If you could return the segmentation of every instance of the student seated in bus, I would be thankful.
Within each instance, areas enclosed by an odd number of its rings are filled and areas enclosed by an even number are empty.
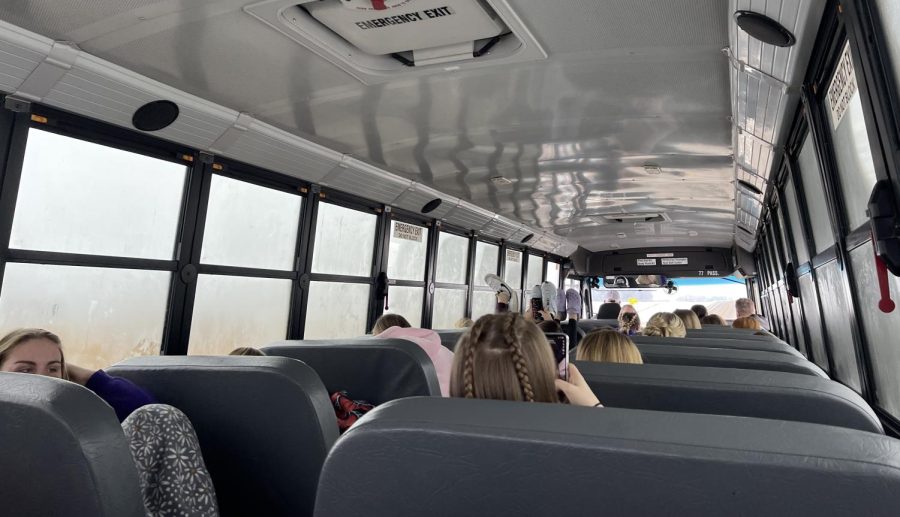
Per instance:
[[[624,307],[618,319],[618,331],[627,336],[637,335],[641,330],[641,321],[639,315],[635,312],[626,312],[625,307],[632,307],[629,305]]]
[[[545,321],[538,322],[537,325],[543,333],[563,333],[564,331],[559,321],[553,320],[543,320]]]
[[[386,339],[402,339],[414,342],[425,351],[433,363],[441,389],[442,396],[449,396],[450,390],[450,378],[453,361],[454,353],[441,344],[440,336],[432,330],[412,327],[408,321],[401,315],[389,313],[379,317],[374,326],[372,332],[376,337]]]
[[[623,308],[618,302],[618,294],[611,294],[603,304],[599,308],[595,319],[616,319]]]
[[[607,362],[614,363],[643,364],[640,352],[632,340],[621,332],[612,330],[596,330],[589,333],[580,341],[576,355],[576,360],[581,361]]]
[[[454,359],[450,387],[452,397],[534,402],[561,402],[560,391],[568,402],[575,405],[601,407],[599,401],[575,366],[569,364],[569,381],[560,380],[555,359],[545,336],[535,324],[516,313],[485,315],[477,320],[472,329],[460,338]]]
[[[724,319],[720,316],[716,314],[709,314],[701,319],[701,324],[705,326],[725,326],[727,325]]]
[[[698,329],[702,328],[701,323],[696,313],[691,310],[677,309],[675,313],[682,321],[684,325],[685,329]]]
[[[732,324],[733,328],[747,329],[761,331],[762,327],[758,319],[751,316],[747,316],[743,317],[740,317],[734,320]]]
[[[695,313],[702,324],[702,319],[708,315],[708,310],[704,305],[700,304],[696,304],[691,307],[691,311]]]
[[[114,409],[120,422],[139,407],[156,402],[152,395],[128,380],[108,375],[102,370],[92,370],[66,363],[64,357],[60,338],[55,334],[44,329],[25,328],[12,331],[0,340],[0,371],[8,372],[33,373],[68,380],[84,386],[94,392]]]
[[[0,339],[0,371],[48,376],[81,384],[95,393],[113,408],[129,441],[131,452],[137,468],[143,499],[148,515],[190,515],[217,516],[218,511],[213,484],[204,464],[196,434],[188,418],[178,408],[156,403],[150,394],[128,380],[110,376],[102,370],[93,371],[66,363],[60,337],[44,329],[24,328],[13,331]]]
[[[644,328],[642,334],[646,336],[654,336],[682,338],[686,336],[686,330],[683,321],[676,314],[667,312],[661,312],[653,315]]]
[[[747,298],[741,298],[735,301],[736,318],[748,317],[752,317],[758,320],[762,329],[770,331],[771,327],[768,320],[763,316],[756,314],[756,308],[754,302]]]
[[[260,350],[252,347],[239,347],[230,352],[229,355],[234,356],[266,356],[266,354]]]

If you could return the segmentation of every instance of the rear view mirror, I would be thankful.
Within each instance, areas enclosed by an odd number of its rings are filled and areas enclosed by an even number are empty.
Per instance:
[[[670,283],[665,275],[639,275],[633,276],[619,275],[617,276],[609,276],[603,277],[603,286],[607,289],[629,289],[652,288],[665,288]]]

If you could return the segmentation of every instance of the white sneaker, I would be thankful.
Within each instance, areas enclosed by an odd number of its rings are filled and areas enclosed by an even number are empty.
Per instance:
[[[507,293],[509,298],[508,306],[509,304],[509,312],[519,312],[519,301],[515,291],[508,286],[497,274],[487,274],[484,278],[485,283],[493,289],[497,293]]]
[[[550,282],[543,282],[541,285],[542,302],[545,310],[549,311],[552,315],[557,316],[558,312],[557,301],[557,290],[554,284]]]

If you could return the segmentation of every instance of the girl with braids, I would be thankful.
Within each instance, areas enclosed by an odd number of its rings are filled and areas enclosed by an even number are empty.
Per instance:
[[[639,316],[636,312],[625,312],[623,308],[622,314],[621,312],[618,319],[618,331],[627,336],[637,335],[641,328],[641,322]]]
[[[574,365],[569,365],[569,381],[559,380],[556,362],[546,338],[538,327],[517,312],[482,316],[470,330],[461,337],[457,346],[451,373],[450,392],[453,397],[535,402],[561,402],[560,391],[571,404],[585,406],[601,406],[599,401]]]

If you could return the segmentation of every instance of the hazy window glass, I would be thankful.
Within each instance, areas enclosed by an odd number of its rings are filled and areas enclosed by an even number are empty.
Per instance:
[[[504,281],[514,289],[521,289],[522,265],[523,256],[522,252],[513,250],[506,250]]]
[[[449,233],[441,232],[439,236],[439,242],[435,281],[441,283],[448,283],[465,284],[466,280],[469,239]]]
[[[874,255],[871,242],[857,248],[850,253],[860,305],[864,310],[860,311],[873,370],[876,402],[895,417],[900,417],[900,378],[897,374],[900,369],[900,349],[897,345],[897,337],[900,333],[900,319],[896,312],[886,314],[877,309],[879,291],[874,264]],[[889,275],[891,293],[900,293],[900,277]]]
[[[436,288],[433,296],[434,302],[432,321],[432,329],[447,329],[454,328],[457,321],[465,315],[467,290],[461,289],[452,289]]]
[[[312,268],[312,272],[317,273],[359,276],[371,276],[376,222],[376,215],[326,203],[321,203],[318,208],[318,212]]]
[[[851,229],[855,229],[868,221],[866,214],[867,203],[873,186],[877,180],[862,108],[861,99],[853,66],[848,42],[845,46],[827,91],[824,102],[827,122],[831,133],[847,218]]]
[[[9,247],[47,251],[160,259],[171,259],[174,254],[177,227],[186,174],[185,166],[37,130],[30,129]]]
[[[785,189],[787,211],[791,228],[791,233],[793,237],[793,244],[796,250],[798,263],[794,266],[798,266],[809,261],[809,253],[806,244],[800,218],[797,198],[795,189],[793,184],[793,180],[789,177]]]
[[[369,294],[370,288],[368,284],[321,282],[311,282],[309,288],[309,294],[306,314],[305,339],[325,339],[363,336],[370,330],[366,328],[369,303]]]
[[[822,329],[822,323],[816,298],[815,286],[812,280],[812,274],[806,274],[798,278],[798,283],[801,295],[800,299],[802,302],[810,337],[809,346],[813,362],[826,371],[829,371],[829,363],[825,348],[824,337]]]
[[[528,262],[525,291],[532,289],[535,285],[539,285],[543,280],[542,276],[543,274],[543,258],[533,255],[528,255]]]
[[[858,392],[862,392],[853,340],[849,323],[850,306],[848,298],[844,293],[842,278],[843,273],[838,266],[837,261],[832,261],[817,270],[817,280],[822,301],[823,322],[827,333],[832,355],[834,377]],[[875,311],[875,305],[870,308]]]
[[[389,278],[394,279],[424,281],[428,238],[428,229],[420,226],[392,220],[387,273]]]
[[[550,282],[554,284],[554,287],[559,282],[560,268],[560,264],[556,262],[552,262],[548,261],[547,266],[546,281]]]
[[[484,278],[487,274],[497,274],[498,261],[499,255],[499,246],[482,242],[477,242],[476,246],[475,261],[475,270],[474,285],[481,286],[487,285]]]
[[[289,270],[293,269],[296,250],[296,243],[302,200],[299,196],[220,176],[213,175],[201,254],[201,263],[255,268]]]
[[[44,328],[58,334],[62,340],[67,361],[88,368],[97,369],[106,367],[128,357],[159,354],[164,326],[171,273],[167,272],[125,269],[7,263],[0,298],[0,336],[20,327]]]
[[[188,350],[191,355],[223,355],[238,347],[259,347],[286,338],[292,284],[291,280],[201,274],[198,278]]]
[[[390,286],[389,291],[389,310],[384,312],[387,312],[403,315],[413,327],[420,327],[423,304],[424,288],[418,287],[394,286]]]
[[[496,308],[496,294],[491,291],[475,291],[473,295],[472,320],[476,320],[481,316],[494,313]]]
[[[812,226],[815,250],[817,254],[831,246],[834,242],[822,180],[820,176],[819,165],[815,153],[814,145],[811,134],[807,134],[798,157],[798,164],[800,169],[805,198],[809,212],[808,216]]]

